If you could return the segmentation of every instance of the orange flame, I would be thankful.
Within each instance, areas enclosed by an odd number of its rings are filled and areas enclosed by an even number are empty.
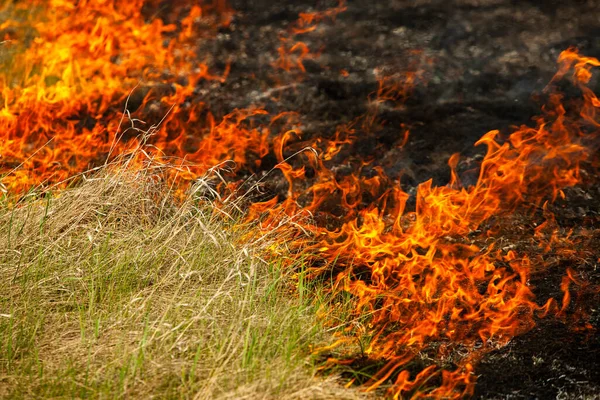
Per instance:
[[[452,180],[448,186],[434,187],[431,180],[418,185],[415,212],[405,212],[408,195],[390,181],[381,170],[371,178],[361,176],[361,165],[350,175],[338,177],[325,166],[328,156],[321,159],[306,154],[307,163],[316,171],[315,182],[306,190],[295,184],[294,168],[286,164],[285,174],[293,191],[284,207],[303,198],[311,199],[305,209],[318,216],[335,197],[341,208],[336,214],[343,224],[336,228],[318,227],[315,245],[306,244],[318,259],[329,260],[328,264],[316,262],[312,273],[319,274],[335,268],[338,288],[355,295],[354,317],[369,315],[371,343],[364,352],[369,358],[389,360],[368,383],[373,390],[395,376],[392,391],[396,397],[412,392],[414,396],[457,398],[472,393],[475,380],[471,373],[478,356],[495,347],[504,345],[513,337],[530,329],[535,323],[536,314],[542,316],[556,308],[553,298],[543,305],[536,304],[528,281],[533,268],[531,259],[512,250],[496,249],[493,243],[486,248],[461,240],[495,216],[508,214],[524,203],[537,205],[564,195],[561,189],[579,183],[579,165],[594,154],[586,144],[597,138],[596,108],[600,105],[594,93],[585,86],[590,77],[590,68],[598,65],[598,60],[579,56],[576,50],[568,49],[559,58],[560,68],[553,82],[568,77],[583,92],[579,115],[568,115],[559,94],[549,91],[549,101],[534,127],[522,126],[510,135],[506,141],[499,140],[499,131],[489,131],[475,144],[488,146],[477,183],[469,187],[462,187],[456,169],[459,159],[457,154],[451,157]],[[453,355],[457,368],[454,372],[442,371],[442,385],[428,392],[420,392],[420,383],[439,374],[438,366],[431,364],[410,381],[407,367],[421,351],[432,351],[432,346],[442,341],[444,352],[466,349],[466,356]],[[570,273],[561,286],[565,294],[561,313],[570,302],[569,285],[575,281]],[[345,141],[333,140],[333,146],[343,146]],[[331,358],[330,363],[345,362]],[[314,147],[323,148],[317,140]]]
[[[128,140],[145,130],[160,150],[178,155],[191,152],[183,129],[198,123],[203,104],[186,104],[185,100],[192,94],[197,83],[202,79],[224,80],[228,71],[222,76],[211,75],[206,65],[197,63],[192,41],[195,20],[202,16],[201,8],[195,5],[182,21],[183,29],[177,34],[175,26],[156,18],[147,24],[141,10],[145,4],[152,5],[152,1],[135,0],[126,3],[100,0],[70,1],[48,1],[38,0],[27,5],[7,6],[3,12],[22,15],[22,7],[28,8],[27,18],[8,21],[21,34],[9,44],[12,48],[8,71],[0,75],[0,90],[3,100],[0,123],[2,165],[0,173],[7,174],[3,179],[3,184],[12,190],[19,191],[40,183],[61,181],[98,163],[109,155],[122,154],[140,145],[137,140]],[[141,93],[143,97],[137,107],[151,110],[155,108],[166,114],[169,105],[174,104],[163,124],[167,129],[145,128],[137,124],[122,132],[120,113],[131,91],[136,96]],[[217,149],[214,140],[199,147],[212,152],[207,157],[188,156],[191,161],[210,164],[222,160],[223,154],[233,153],[232,140]],[[213,127],[209,116],[205,128],[211,138],[230,128],[231,119]],[[253,145],[261,146],[252,133]],[[35,35],[29,44],[26,36]]]
[[[291,27],[286,35],[280,36],[280,46],[278,50],[279,57],[272,65],[287,72],[298,70],[302,73],[305,73],[304,60],[311,58],[316,58],[319,54],[313,54],[306,43],[296,39],[296,37],[316,30],[319,23],[325,20],[335,21],[337,15],[346,10],[345,0],[338,0],[338,5],[323,11],[317,11],[309,13],[300,13],[299,17]]]

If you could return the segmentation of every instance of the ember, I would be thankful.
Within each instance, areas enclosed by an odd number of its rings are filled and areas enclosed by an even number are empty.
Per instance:
[[[332,278],[334,295],[350,295],[351,313],[337,333],[338,341],[314,352],[323,360],[323,370],[342,371],[349,381],[394,398],[455,398],[504,391],[491,382],[496,364],[506,371],[513,367],[498,355],[510,350],[531,360],[531,342],[560,332],[571,341],[587,340],[590,356],[597,355],[600,289],[598,237],[600,226],[597,173],[600,121],[594,73],[600,62],[574,47],[578,42],[562,43],[555,73],[546,87],[536,81],[530,91],[538,91],[536,117],[527,122],[531,107],[520,83],[506,89],[510,93],[493,102],[498,87],[476,96],[440,83],[438,59],[445,57],[430,49],[403,48],[397,56],[381,50],[382,66],[372,64],[388,39],[378,39],[368,23],[378,19],[406,41],[423,35],[418,24],[431,9],[408,7],[397,1],[387,21],[377,6],[360,19],[365,4],[350,5],[340,0],[318,10],[276,13],[280,5],[261,13],[249,6],[182,2],[89,0],[81,1],[36,0],[27,5],[4,1],[0,29],[0,83],[3,105],[0,115],[0,172],[5,190],[19,194],[35,186],[65,185],[69,178],[141,148],[146,156],[181,166],[176,176],[181,187],[213,166],[232,159],[237,167],[228,177],[231,187],[243,187],[243,182],[263,181],[267,196],[253,199],[247,218],[261,218],[264,229],[276,229],[282,215],[311,215],[298,220],[298,238],[290,245],[303,253],[310,264],[309,278]],[[361,28],[374,38],[374,59],[346,56],[369,42],[359,37]],[[279,34],[262,45],[253,29],[271,31],[277,27]],[[590,383],[598,377],[594,363],[580,374]],[[323,313],[338,327],[335,303]],[[332,36],[342,23],[347,32],[335,41],[323,39]],[[467,85],[480,91],[485,77]],[[245,52],[268,53],[260,61]],[[488,112],[469,128],[471,114],[484,115]],[[533,387],[532,395],[555,393]],[[406,10],[415,14],[412,22],[401,16]],[[481,12],[465,6],[455,13]],[[446,74],[461,74],[453,65]],[[529,10],[540,19],[544,11]],[[560,337],[552,345],[561,348]]]

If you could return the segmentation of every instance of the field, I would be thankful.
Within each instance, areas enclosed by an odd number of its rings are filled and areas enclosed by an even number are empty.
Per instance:
[[[1,276],[0,323],[0,397],[5,398],[232,398],[363,398],[356,390],[346,390],[331,378],[315,378],[316,366],[309,349],[322,343],[329,334],[316,314],[327,297],[318,298],[319,288],[302,280],[302,260],[295,260],[274,236],[252,234],[256,228],[240,222],[234,206],[221,207],[219,212],[208,202],[191,193],[185,200],[174,201],[172,191],[148,172],[112,169],[96,175],[73,188],[39,198],[33,192],[16,208],[3,203],[0,220]]]
[[[600,3],[493,0],[346,1],[144,0],[0,0],[0,398],[333,398],[452,399],[597,398],[600,391],[600,131],[600,19]]]

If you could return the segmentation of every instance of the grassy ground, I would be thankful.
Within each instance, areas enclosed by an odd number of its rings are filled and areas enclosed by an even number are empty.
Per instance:
[[[292,279],[278,261],[264,261],[264,255],[275,246],[274,237],[247,234],[249,228],[230,218],[216,215],[213,207],[190,198],[180,204],[173,202],[170,191],[148,173],[115,172],[104,174],[53,196],[33,196],[16,207],[0,203],[0,388],[1,398],[257,398],[362,398],[359,392],[341,387],[333,378],[315,377],[315,367],[309,355],[309,347],[323,341],[327,334],[315,315],[320,301],[319,297],[299,295],[310,289]]]

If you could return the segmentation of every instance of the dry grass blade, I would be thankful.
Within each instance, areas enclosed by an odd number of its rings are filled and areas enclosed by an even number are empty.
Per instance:
[[[0,205],[0,359],[0,398],[98,398],[102,397],[165,398],[360,398],[361,394],[315,376],[315,371],[308,355],[308,347],[325,339],[326,332],[315,316],[318,303],[292,295],[293,282],[279,261],[264,261],[267,250],[282,243],[281,236],[248,234],[252,228],[215,211],[212,205],[191,195],[182,202],[174,202],[171,190],[151,168],[137,171],[108,167],[74,187],[53,195],[29,196],[14,206]]]

